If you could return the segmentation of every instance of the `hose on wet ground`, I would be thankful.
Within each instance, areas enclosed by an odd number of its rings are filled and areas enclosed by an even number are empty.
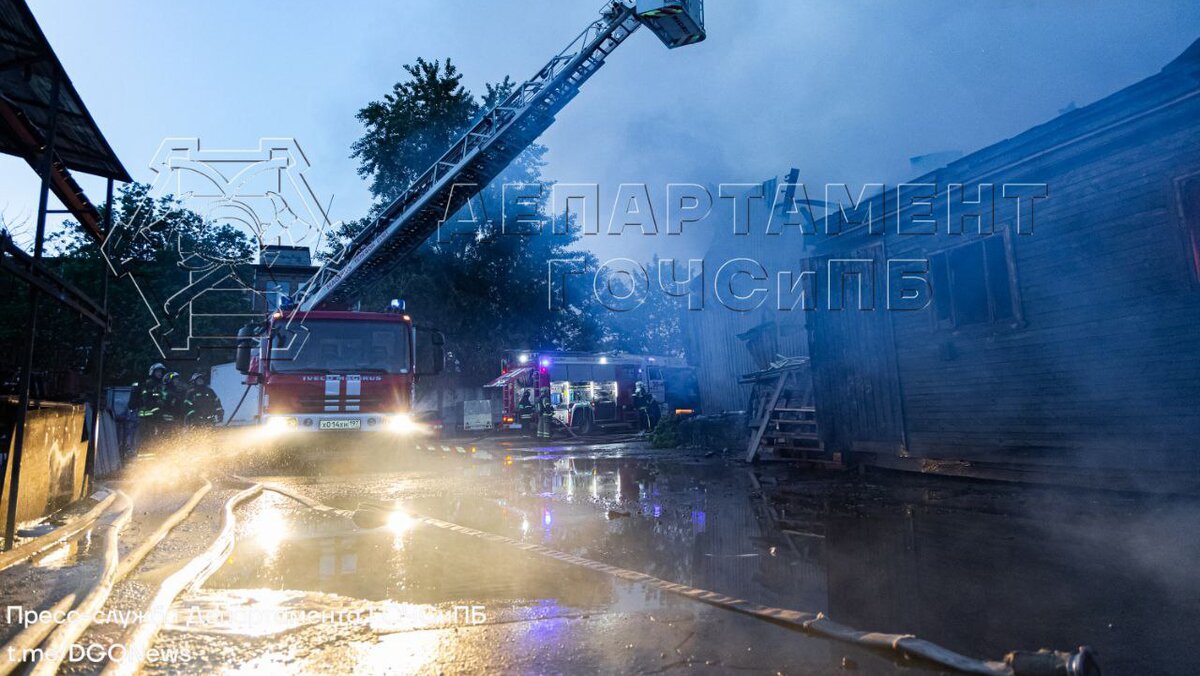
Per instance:
[[[117,581],[124,579],[127,575],[137,568],[145,557],[165,538],[167,534],[188,517],[199,503],[212,490],[212,483],[205,478],[203,485],[178,509],[160,524],[158,528],[122,560],[117,572]]]
[[[572,434],[570,439],[560,439],[556,441],[568,441],[572,443],[617,444],[641,441],[647,439],[644,435],[636,432],[618,434],[614,432],[593,431],[587,434],[581,434],[576,432],[556,417],[553,424],[567,430]],[[513,442],[538,441],[535,437],[523,435],[509,434],[499,434],[494,432],[469,439],[459,439],[451,438],[437,439],[428,444],[432,451],[440,444],[467,446],[488,442]]]
[[[556,417],[551,417],[550,422],[551,427],[557,427],[562,429],[569,433],[572,438],[577,439],[581,436],[575,432],[572,427]]]
[[[104,528],[104,565],[99,580],[83,598],[76,608],[78,614],[57,626],[43,644],[41,658],[28,673],[34,676],[42,676],[55,673],[66,658],[69,648],[83,633],[91,623],[91,619],[107,600],[115,583],[120,560],[119,551],[119,534],[129,522],[133,511],[133,501],[122,492],[117,491],[121,505],[117,516]]]
[[[259,496],[264,488],[261,484],[255,484],[228,499],[224,506],[220,531],[204,552],[193,558],[179,570],[163,580],[145,612],[146,621],[132,627],[126,631],[121,641],[125,649],[126,659],[119,662],[108,662],[102,673],[108,675],[132,675],[140,671],[152,643],[169,617],[170,609],[175,600],[185,589],[199,587],[224,563],[233,546],[236,523],[235,509],[241,504]]]
[[[6,552],[0,553],[0,571],[33,558],[91,526],[117,497],[116,491],[98,492],[97,504],[85,513],[71,519],[66,523],[50,532],[22,544]]]
[[[116,519],[105,529],[105,543],[104,560],[100,576],[93,590],[102,587],[107,576],[116,566],[117,537],[132,513],[132,502],[120,491],[108,491],[107,495],[92,509],[60,528],[25,545],[29,549],[21,554],[21,560],[31,559],[52,547],[68,540],[94,524],[113,503],[119,500]],[[6,676],[24,663],[12,656],[23,656],[37,648],[53,633],[62,629],[62,625],[52,619],[65,617],[72,610],[79,595],[83,590],[67,594],[53,604],[45,615],[39,614],[38,619],[28,624],[0,649],[6,659],[0,664],[0,676]]]
[[[14,656],[23,656],[36,649],[57,626],[52,620],[46,621],[40,620],[29,624],[8,642],[3,647],[4,661],[0,663],[0,676],[7,676],[24,663],[19,659]],[[76,593],[69,593],[48,609],[49,617],[63,617],[72,607],[76,599]]]
[[[910,634],[891,634],[861,631],[835,622],[823,614],[770,607],[715,592],[670,582],[650,575],[602,563],[542,546],[420,515],[408,514],[412,520],[437,528],[501,544],[632,582],[652,586],[661,590],[814,635],[875,650],[921,660],[963,673],[997,676],[1098,676],[1099,670],[1093,650],[1081,646],[1076,652],[1042,651],[1013,651],[1002,661],[985,661],[965,656]],[[290,498],[307,507],[329,514],[348,516],[360,527],[378,527],[385,524],[394,506],[365,502],[354,512],[334,508],[283,487],[260,483],[261,488]]]
[[[71,636],[70,640],[59,639],[63,646],[67,646],[81,635],[91,623],[94,612],[83,612],[88,596],[78,609],[73,607],[78,594],[85,594],[85,589],[68,594],[51,606],[47,618],[69,617],[68,621],[58,625],[51,619],[31,623],[0,649],[6,655],[23,655],[39,646],[52,632],[59,631],[65,636]],[[112,545],[106,546],[106,558],[104,571],[91,592],[103,591],[105,601],[111,592],[112,587],[130,574],[165,536],[192,513],[195,508],[212,487],[211,482],[205,480],[203,485],[179,508],[166,519],[128,555],[116,561],[115,571],[104,592],[105,578],[111,562],[108,557]],[[9,659],[0,665],[0,676],[5,676],[22,663],[18,660]],[[72,609],[76,610],[74,616],[66,615]],[[117,498],[117,493],[113,492],[110,497]],[[95,609],[102,607],[103,601]],[[107,500],[106,505],[113,501]]]
[[[876,650],[889,651],[908,657],[920,659],[964,673],[1004,676],[1028,676],[1059,673],[1055,671],[1015,671],[1012,656],[1004,662],[984,661],[962,655],[915,636],[860,631],[835,622],[822,614],[769,607],[715,592],[670,582],[650,575],[601,563],[542,546],[420,515],[409,515],[413,520],[433,527],[515,547],[519,549],[622,579],[655,587],[664,591],[815,635]],[[1081,650],[1079,654],[1041,653],[1065,665],[1073,661],[1082,663],[1090,651]],[[1068,670],[1062,674],[1081,675],[1086,671]]]

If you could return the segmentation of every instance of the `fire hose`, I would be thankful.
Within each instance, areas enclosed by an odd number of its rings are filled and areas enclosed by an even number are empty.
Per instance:
[[[120,662],[110,662],[101,673],[109,675],[132,675],[138,672],[155,638],[167,620],[171,605],[186,588],[194,588],[200,586],[222,565],[233,546],[236,521],[234,510],[242,503],[258,497],[263,489],[262,484],[255,484],[231,497],[224,505],[221,528],[217,536],[205,551],[191,560],[182,568],[164,580],[155,594],[146,612],[147,621],[135,626],[126,632],[122,641],[128,658]]]
[[[199,503],[212,488],[212,483],[206,479],[201,487],[177,510],[173,513],[148,537],[133,551],[122,560],[117,572],[117,581],[123,579],[138,566],[149,553],[166,535],[191,514]]]
[[[21,655],[38,647],[51,633],[58,632],[52,642],[47,644],[43,655],[50,655],[52,647],[59,652],[79,637],[90,626],[94,611],[100,608],[111,592],[112,587],[130,574],[165,536],[192,513],[200,501],[212,488],[211,482],[205,480],[203,485],[178,509],[174,512],[152,533],[125,557],[118,560],[115,548],[116,536],[111,537],[113,544],[106,543],[104,570],[99,581],[76,610],[75,618],[58,626],[51,620],[31,623],[4,646],[4,655]],[[68,594],[51,606],[47,615],[51,618],[65,616],[73,607],[80,592]],[[22,662],[9,659],[0,665],[0,676],[7,676]],[[119,494],[113,491],[100,506],[107,507]],[[128,513],[118,518],[122,529],[128,519]],[[36,667],[46,673],[53,670],[52,664],[44,668]],[[122,493],[122,500],[129,500]],[[95,521],[96,514],[88,523]]]
[[[13,656],[22,656],[37,648],[42,642],[56,627],[53,621],[39,621],[30,624],[4,646],[5,661],[0,664],[0,675],[6,676],[20,666],[22,662]],[[51,617],[62,617],[72,608],[77,597],[75,593],[69,593],[47,610]]]
[[[42,676],[56,673],[66,656],[69,648],[83,633],[90,624],[91,617],[103,606],[116,582],[119,565],[119,535],[131,518],[134,504],[123,492],[117,491],[122,505],[116,518],[105,527],[104,538],[104,567],[98,583],[86,594],[78,606],[77,620],[63,623],[45,640],[41,659],[30,672],[33,676]]]
[[[240,410],[240,409],[253,386],[248,384],[242,394],[237,404],[224,422],[224,427],[229,427],[232,422]]]
[[[36,556],[50,548],[73,537],[94,524],[107,508],[119,498],[121,506],[117,517],[105,530],[104,562],[100,577],[93,591],[101,589],[110,573],[115,570],[117,553],[117,537],[132,513],[132,503],[124,493],[109,491],[106,496],[92,509],[62,527],[23,546],[19,560],[23,561]],[[0,676],[6,676],[21,665],[22,661],[12,657],[36,649],[49,636],[62,628],[52,620],[39,616],[38,620],[29,624],[3,647],[3,653],[6,659],[0,664]],[[74,606],[79,593],[69,593],[52,605],[46,616],[50,618],[65,616]],[[9,555],[19,552],[15,549]]]
[[[769,607],[715,592],[670,582],[647,574],[602,563],[542,546],[420,515],[407,514],[412,520],[433,527],[501,544],[628,581],[648,585],[670,593],[817,636],[880,651],[918,659],[963,673],[993,676],[1098,676],[1100,672],[1094,651],[1083,645],[1073,652],[1043,650],[1009,652],[1002,661],[986,661],[968,657],[912,635],[860,631],[833,621],[824,614]],[[351,518],[360,528],[380,527],[386,523],[393,506],[375,503],[363,503],[353,512],[325,505],[309,497],[272,484],[254,484],[261,488],[292,499],[307,507],[326,514]]]
[[[56,529],[10,550],[0,554],[0,571],[35,557],[45,551],[91,526],[114,500],[117,496],[116,492],[109,491],[104,494],[97,492],[98,497],[92,496],[99,501],[93,508]]]

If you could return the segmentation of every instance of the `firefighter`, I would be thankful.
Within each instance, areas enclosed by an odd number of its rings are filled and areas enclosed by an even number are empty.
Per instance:
[[[185,411],[184,402],[186,398],[186,387],[180,374],[173,371],[164,376],[162,390],[162,419],[168,428],[175,428],[183,419]]]
[[[635,390],[632,396],[632,401],[638,416],[638,429],[646,431],[651,431],[657,421],[657,404],[650,393],[646,389],[643,382],[638,381],[635,386]]]
[[[551,401],[549,388],[543,388],[538,401],[537,410],[537,420],[538,424],[537,437],[543,439],[551,439],[551,421],[554,415],[554,407]]]
[[[139,383],[133,383],[129,410],[134,411],[139,418],[149,418],[160,414],[162,408],[163,382],[167,372],[165,365],[161,363],[155,363],[150,368],[146,379]]]
[[[194,373],[190,380],[190,385],[184,401],[184,423],[189,426],[214,427],[223,421],[224,412],[219,398],[207,383],[207,376],[203,373]]]
[[[517,419],[524,430],[531,430],[533,427],[533,422],[535,415],[535,407],[531,398],[531,390],[528,389],[523,392],[520,400],[516,408]]]
[[[141,438],[146,437],[152,438],[162,434],[162,427],[164,396],[164,380],[168,370],[163,363],[156,363],[150,366],[146,380],[133,384],[128,409],[128,427],[125,449],[128,454],[138,449]]]

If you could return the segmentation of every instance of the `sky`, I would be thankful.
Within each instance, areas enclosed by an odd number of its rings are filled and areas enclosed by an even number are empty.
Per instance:
[[[607,220],[607,197],[620,182],[649,183],[652,199],[664,201],[667,182],[757,182],[796,166],[804,183],[896,181],[911,177],[910,157],[947,150],[971,152],[1052,118],[1071,103],[1084,106],[1158,71],[1200,36],[1200,2],[1164,0],[1140,3],[1112,0],[920,0],[709,0],[705,9],[709,39],[697,45],[668,51],[646,29],[631,38],[561,114],[541,140],[549,148],[547,178],[603,185],[601,223]],[[509,75],[523,81],[598,15],[594,0],[471,0],[206,2],[29,0],[34,12],[100,127],[135,180],[150,180],[149,163],[165,137],[196,137],[209,148],[252,148],[263,137],[295,137],[311,162],[310,182],[336,221],[362,216],[371,197],[348,150],[362,130],[354,114],[404,75],[402,66],[419,58],[453,58],[473,91]],[[37,182],[26,164],[0,157],[0,212],[9,223],[33,223]],[[585,244],[600,251],[645,253],[646,240],[597,237]],[[93,200],[103,199],[102,182],[80,178]]]

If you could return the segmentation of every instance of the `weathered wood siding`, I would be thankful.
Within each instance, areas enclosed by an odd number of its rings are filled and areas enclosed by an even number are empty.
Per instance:
[[[704,413],[744,410],[748,402],[749,386],[737,383],[740,376],[755,370],[750,353],[737,335],[755,326],[759,321],[746,313],[737,313],[719,308],[707,307],[703,310],[684,313],[681,323],[686,335],[688,361],[696,367],[697,381]]]
[[[969,156],[912,183],[936,183],[943,199],[947,183],[996,184],[997,230],[1009,232],[1021,321],[950,329],[936,327],[932,309],[888,312],[893,328],[908,456],[976,459],[1126,468],[1200,467],[1200,296],[1180,204],[1179,179],[1200,172],[1200,63],[1188,63],[1184,62],[1103,100]],[[887,257],[919,259],[978,234],[948,236],[943,212],[938,236],[897,235],[894,190],[886,235],[870,235],[865,228],[813,239],[818,255],[839,255],[883,239]],[[1049,195],[1036,203],[1033,234],[1015,234],[1011,201],[1000,197],[1003,183],[1046,183]],[[834,378],[846,360],[864,359],[892,346],[860,341],[831,353],[819,335],[812,340],[814,370]],[[823,323],[815,320],[810,330],[821,332]],[[915,209],[900,210],[904,221]],[[886,303],[881,282],[878,300]]]
[[[769,323],[775,325],[759,346],[787,357],[806,356],[809,350],[804,325],[806,318],[802,309],[780,311],[776,309],[775,294],[776,274],[783,270],[799,271],[805,262],[804,243],[797,232],[774,235],[766,235],[767,207],[758,203],[750,212],[749,234],[733,235],[732,217],[726,200],[717,200],[711,219],[712,241],[703,257],[706,275],[705,302],[702,311],[684,311],[681,323],[685,336],[688,361],[696,366],[704,412],[744,410],[749,402],[750,386],[737,384],[739,377],[765,367],[738,335]],[[769,291],[762,305],[750,311],[736,311],[721,305],[715,297],[713,289],[719,267],[733,258],[747,258],[761,263],[768,276],[766,283]]]

